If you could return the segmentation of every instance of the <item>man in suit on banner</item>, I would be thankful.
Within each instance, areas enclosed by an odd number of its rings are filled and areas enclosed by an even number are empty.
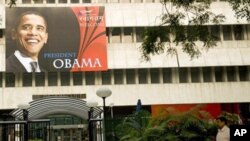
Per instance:
[[[47,42],[48,39],[47,22],[44,17],[39,13],[35,11],[27,11],[22,14],[16,23],[16,27],[12,29],[11,34],[11,38],[16,42],[17,50],[11,55],[6,59],[6,72],[41,72],[45,71],[39,64],[38,60],[38,56],[40,51]]]

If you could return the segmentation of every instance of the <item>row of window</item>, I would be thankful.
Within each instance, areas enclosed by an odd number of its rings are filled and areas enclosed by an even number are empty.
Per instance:
[[[221,26],[217,25],[213,25],[211,26],[204,26],[204,28],[210,32],[218,41],[223,40],[223,41],[234,40],[250,40],[250,25],[225,25]],[[142,42],[142,35],[145,28],[145,27],[116,27],[112,28],[107,28],[106,36],[109,43],[125,43],[138,42]],[[192,29],[192,27],[190,26],[186,28]],[[155,28],[153,27],[147,27],[148,28]],[[167,31],[167,26],[166,29]]]
[[[64,4],[67,3],[73,3],[71,4],[78,3],[157,3],[163,1],[161,0],[18,0],[19,3],[28,4],[34,3],[37,4],[49,3],[47,4],[60,3]],[[213,1],[228,1],[226,0],[210,0]],[[10,0],[5,0],[5,3],[9,3]],[[197,0],[195,1],[199,2],[202,0]],[[165,0],[168,1],[172,1],[170,0]]]
[[[217,25],[212,25],[214,26],[204,26],[209,32],[215,36],[218,41],[223,40],[221,41],[238,40],[250,40],[250,25],[225,25],[221,26]],[[145,28],[145,27],[115,27],[113,28],[107,28],[106,37],[107,35],[107,42],[110,43],[125,43],[142,42],[142,35]],[[0,30],[0,38],[3,38],[3,34],[4,34],[3,30]],[[192,29],[190,28],[193,28],[189,26],[188,28]],[[146,27],[148,28],[154,28],[152,27]]]
[[[161,68],[139,69],[119,69],[111,70],[100,72],[77,72],[73,73],[67,72],[59,72],[37,73],[25,73],[21,74],[7,73],[0,73],[1,87],[30,87],[35,86],[39,87],[48,86],[66,86],[89,85],[110,85],[133,84],[148,84],[171,83],[188,83],[219,82],[250,81],[250,67],[246,66],[232,67],[209,67],[177,68]]]
[[[35,100],[43,98],[53,96],[51,97],[56,97],[54,96],[59,97],[66,97],[80,99],[86,99],[86,94],[48,94],[44,95],[32,95],[32,100]]]

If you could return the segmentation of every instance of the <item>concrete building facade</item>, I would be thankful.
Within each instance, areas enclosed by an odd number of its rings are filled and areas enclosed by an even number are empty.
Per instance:
[[[249,109],[244,111],[250,113],[249,106],[250,96],[250,24],[244,19],[236,19],[230,6],[225,1],[215,0],[211,6],[211,10],[216,13],[223,13],[227,19],[220,25],[215,25],[211,24],[205,26],[221,39],[217,42],[217,47],[208,50],[202,50],[202,55],[198,58],[192,59],[180,49],[178,50],[180,67],[177,64],[176,56],[167,56],[166,53],[159,55],[151,56],[151,61],[147,62],[141,60],[141,53],[139,49],[142,42],[141,36],[143,28],[157,25],[161,21],[158,17],[163,11],[163,7],[159,0],[52,0],[37,0],[36,2],[29,0],[17,0],[16,7],[57,7],[80,6],[105,6],[106,17],[108,66],[108,71],[90,72],[78,72],[74,73],[64,72],[28,73],[5,73],[6,48],[5,39],[6,30],[1,28],[0,49],[0,109],[16,109],[18,104],[27,103],[46,96],[68,96],[85,100],[95,100],[102,106],[102,99],[96,96],[96,91],[102,87],[109,87],[112,91],[112,95],[105,100],[107,104],[114,103],[114,108],[123,107],[135,107],[137,100],[141,99],[143,105],[153,108],[155,106],[177,104],[227,104],[231,105],[238,104],[243,104],[244,109]],[[8,6],[8,0],[0,2],[7,10]]]

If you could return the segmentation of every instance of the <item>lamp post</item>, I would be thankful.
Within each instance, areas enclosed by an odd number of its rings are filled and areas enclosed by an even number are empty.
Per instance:
[[[111,120],[112,124],[112,141],[115,141],[115,137],[114,139],[115,135],[114,128],[113,117],[114,117],[113,113],[113,109],[114,103],[110,103],[109,107],[110,106],[111,113],[111,117],[112,121]]]
[[[103,100],[103,141],[106,141],[105,130],[106,117],[105,106],[105,99],[111,95],[112,93],[112,91],[108,88],[101,88],[99,89],[98,89],[96,93],[97,95],[98,96],[102,98]]]
[[[92,109],[98,105],[98,103],[94,101],[87,101],[86,105],[89,107],[88,116],[88,127],[89,137],[89,141],[94,141],[93,126],[91,119],[93,118],[93,115],[94,109]]]
[[[29,134],[28,133],[28,114],[29,114],[27,109],[31,106],[28,104],[22,104],[18,105],[18,108],[23,110],[23,120],[27,122],[24,124],[24,141],[28,141]]]

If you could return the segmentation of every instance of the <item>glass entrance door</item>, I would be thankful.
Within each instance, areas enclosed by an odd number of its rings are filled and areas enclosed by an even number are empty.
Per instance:
[[[63,128],[59,129],[53,129],[51,130],[52,140],[50,141],[87,141],[87,132],[85,128]]]
[[[87,126],[88,128],[87,120],[71,115],[49,115],[47,118],[51,120],[51,141],[88,141]]]

